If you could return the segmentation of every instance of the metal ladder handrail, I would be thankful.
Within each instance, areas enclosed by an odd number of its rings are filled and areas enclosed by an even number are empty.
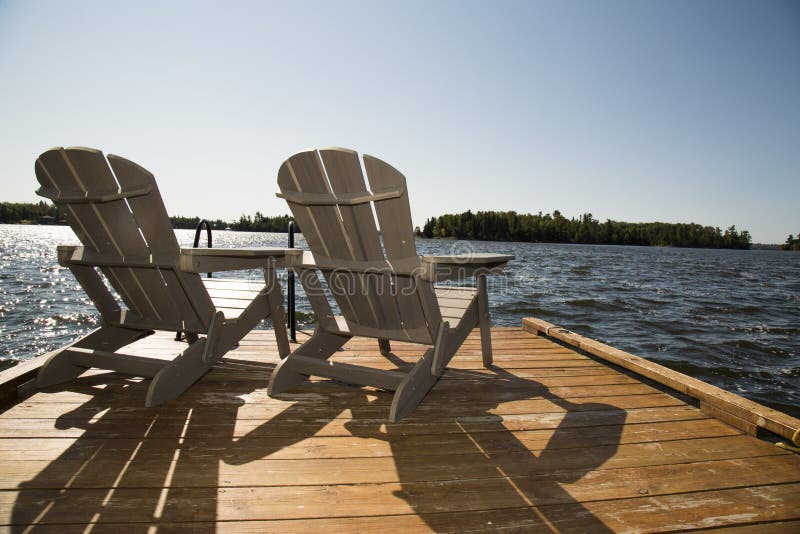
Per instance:
[[[294,271],[289,269],[287,279],[287,320],[290,332],[290,339],[292,343],[297,343],[296,331],[295,296],[295,275]],[[193,248],[198,248],[200,237],[203,227],[206,227],[207,239],[207,248],[213,248],[212,227],[208,220],[203,219],[198,222],[195,228],[195,232]],[[294,221],[289,221],[288,226],[288,248],[294,248]],[[176,341],[182,340],[181,332],[177,332]],[[207,277],[212,278],[212,272],[208,272]]]
[[[198,223],[195,228],[195,235],[194,237],[193,248],[198,248],[200,236],[203,226],[207,227],[206,228],[207,238],[207,248],[212,248],[213,244],[212,237],[212,227],[209,221],[205,219],[201,219]],[[212,278],[212,272],[208,272],[207,275],[208,278]]]
[[[208,220],[202,219],[197,224],[195,228],[195,235],[193,244],[193,248],[198,248],[200,236],[203,226],[206,226],[207,236],[207,248],[212,248],[213,243],[212,238],[212,228],[210,223]],[[183,338],[183,332],[179,331],[176,334],[175,341],[181,341]],[[208,272],[207,277],[212,279],[212,272]],[[192,334],[195,339],[197,334]]]

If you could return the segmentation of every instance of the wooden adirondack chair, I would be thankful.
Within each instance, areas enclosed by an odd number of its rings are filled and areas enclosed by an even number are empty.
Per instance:
[[[42,387],[71,380],[93,366],[138,376],[153,378],[146,397],[146,406],[158,405],[178,396],[198,379],[248,332],[266,317],[272,317],[281,356],[290,353],[283,318],[281,291],[274,274],[276,262],[283,261],[284,249],[180,249],[152,173],[129,160],[87,148],[51,148],[36,160],[36,175],[41,187],[36,194],[53,200],[84,246],[58,246],[58,263],[69,268],[100,313],[102,326],[68,346],[54,351],[39,372],[36,385]],[[199,272],[263,268],[266,284],[258,291],[249,291],[250,303],[234,313],[216,308]],[[121,354],[117,350],[149,334],[154,330],[185,332],[190,345],[172,360]],[[111,286],[122,303],[109,291]]]
[[[366,155],[362,158],[372,192],[367,190],[357,152],[334,148],[300,152],[283,163],[278,174],[279,196],[287,201],[311,250],[287,264],[296,271],[317,316],[318,324],[315,334],[279,364],[269,380],[269,395],[276,395],[293,387],[312,375],[395,391],[389,418],[393,423],[413,411],[442,374],[447,364],[472,329],[480,325],[484,366],[493,363],[485,274],[498,271],[513,257],[508,255],[474,254],[466,256],[421,257],[417,255],[405,178],[400,172],[379,159]],[[327,360],[353,336],[364,336],[378,339],[382,352],[390,351],[389,340],[400,340],[432,346],[408,372],[381,370]],[[433,282],[449,276],[441,274],[442,267],[449,267],[451,276],[475,275],[476,287],[435,287]],[[342,314],[335,316],[318,276],[319,271]],[[380,234],[373,214],[373,205],[380,228]]]

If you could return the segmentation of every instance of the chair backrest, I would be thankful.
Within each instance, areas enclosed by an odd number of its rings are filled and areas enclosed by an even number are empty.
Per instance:
[[[363,160],[371,191],[367,189],[358,154],[354,151],[338,148],[302,151],[283,163],[278,173],[279,196],[285,198],[349,327],[354,334],[431,343],[435,336],[441,319],[432,284],[420,277],[421,263],[417,255],[405,178],[398,170],[378,159],[364,154]],[[318,315],[323,311],[315,309]]]
[[[36,161],[35,172],[41,187],[36,194],[52,199],[84,246],[82,263],[100,269],[128,310],[120,314],[120,323],[138,323],[151,328],[203,332],[207,331],[215,309],[199,275],[180,272],[177,268],[180,249],[154,178],[150,172],[125,158],[109,155],[107,160],[99,150],[80,147],[58,148],[45,151]]]

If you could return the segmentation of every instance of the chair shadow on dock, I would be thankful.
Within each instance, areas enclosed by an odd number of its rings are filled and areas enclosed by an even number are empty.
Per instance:
[[[243,481],[222,473],[222,462],[235,466],[278,457],[310,437],[334,434],[351,440],[366,460],[382,441],[393,468],[370,474],[372,496],[358,506],[364,516],[386,514],[419,518],[413,525],[439,531],[501,528],[609,532],[608,528],[564,488],[614,456],[627,413],[615,406],[593,402],[573,402],[557,396],[541,383],[495,366],[489,371],[450,369],[414,414],[397,424],[385,423],[391,394],[357,388],[330,381],[309,382],[295,394],[280,397],[290,405],[258,405],[258,420],[243,419],[241,411],[251,395],[261,399],[272,364],[229,360],[177,401],[153,410],[140,405],[147,383],[107,373],[81,377],[60,391],[74,396],[91,395],[87,401],[59,415],[54,424],[71,442],[33,478],[21,484],[12,514],[13,532],[27,532],[48,524],[80,524],[145,531],[149,528],[194,523],[194,528],[213,530],[220,506],[238,506],[235,502],[219,503],[227,485],[281,485],[268,474],[253,471]],[[540,413],[501,416],[496,413],[501,404],[538,399],[551,404]],[[316,502],[333,517],[342,515],[335,503]],[[340,484],[336,470],[320,476],[331,484]],[[299,506],[305,500],[303,487],[292,489]],[[296,450],[289,456],[302,458],[305,452]],[[397,367],[409,365],[396,357]],[[48,455],[46,446],[37,454]]]
[[[321,382],[305,387],[330,398],[331,413],[351,410],[351,417],[343,426],[353,437],[388,442],[400,489],[393,491],[394,497],[406,502],[409,514],[415,514],[431,529],[438,532],[478,529],[575,530],[590,532],[612,532],[609,528],[564,489],[562,485],[576,482],[614,456],[626,418],[626,411],[612,405],[592,402],[574,403],[553,394],[539,382],[517,376],[494,365],[492,374],[463,370],[447,370],[457,380],[441,380],[415,414],[396,424],[388,423],[378,415],[388,408],[390,393],[369,391],[332,381]],[[542,420],[560,420],[552,426],[534,424],[534,441],[546,442],[543,448],[519,439],[514,429],[507,426],[503,417],[492,413],[503,403],[537,398],[551,402],[554,408]],[[275,445],[261,446],[262,439],[271,435],[276,422],[272,419],[236,441],[224,458],[226,462],[240,464],[267,458],[276,451]],[[472,396],[468,388],[461,389],[470,399],[455,406],[450,416],[442,416],[448,382],[452,384],[458,380],[473,380],[495,390],[494,394]],[[293,412],[300,413],[318,409],[316,401],[303,399],[301,395]],[[389,354],[399,368],[409,364]],[[596,414],[598,421],[596,428],[586,421]],[[370,503],[364,503],[364,515],[371,515]],[[603,445],[598,452],[591,450],[598,440]]]
[[[145,408],[142,403],[148,382],[108,373],[85,376],[58,387],[59,391],[92,395],[88,401],[60,415],[55,422],[55,429],[64,430],[71,440],[75,430],[83,431],[64,451],[32,479],[22,483],[12,511],[12,532],[26,532],[63,523],[121,528],[125,531],[146,531],[151,527],[195,523],[196,528],[214,529],[213,524],[217,519],[218,491],[225,490],[219,468],[221,458],[228,452],[233,441],[239,408],[246,403],[241,399],[266,386],[266,379],[275,365],[246,362],[244,372],[257,372],[266,377],[260,380],[227,380],[223,389],[203,393],[197,386],[176,401],[158,408]],[[305,406],[295,404],[270,419],[271,428],[283,427],[283,431],[271,433],[270,448],[263,451],[267,455],[313,435],[326,423],[325,414],[319,414],[302,428],[308,433],[287,432],[283,422],[295,423],[304,417]],[[229,369],[237,364],[223,363]],[[330,410],[331,419],[339,413]]]

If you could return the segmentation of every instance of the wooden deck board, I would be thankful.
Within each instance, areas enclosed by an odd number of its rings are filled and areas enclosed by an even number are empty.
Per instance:
[[[95,532],[148,528],[265,532],[350,531],[469,531],[473,530],[644,531],[731,528],[730,532],[795,532],[800,519],[800,456],[748,435],[712,417],[648,381],[618,371],[585,354],[516,327],[493,329],[495,369],[482,369],[478,332],[471,334],[445,374],[415,412],[399,424],[387,424],[391,394],[324,380],[313,380],[275,400],[266,395],[266,384],[278,358],[271,331],[253,331],[224,361],[177,400],[158,408],[144,408],[146,381],[93,371],[73,382],[33,394],[0,412],[0,524],[21,531],[32,524],[45,531],[93,525]],[[353,339],[334,359],[388,369],[411,364],[423,348],[409,343],[392,343],[393,358],[381,357],[375,340]],[[130,352],[153,355],[181,349],[168,335],[156,335],[137,342]]]

